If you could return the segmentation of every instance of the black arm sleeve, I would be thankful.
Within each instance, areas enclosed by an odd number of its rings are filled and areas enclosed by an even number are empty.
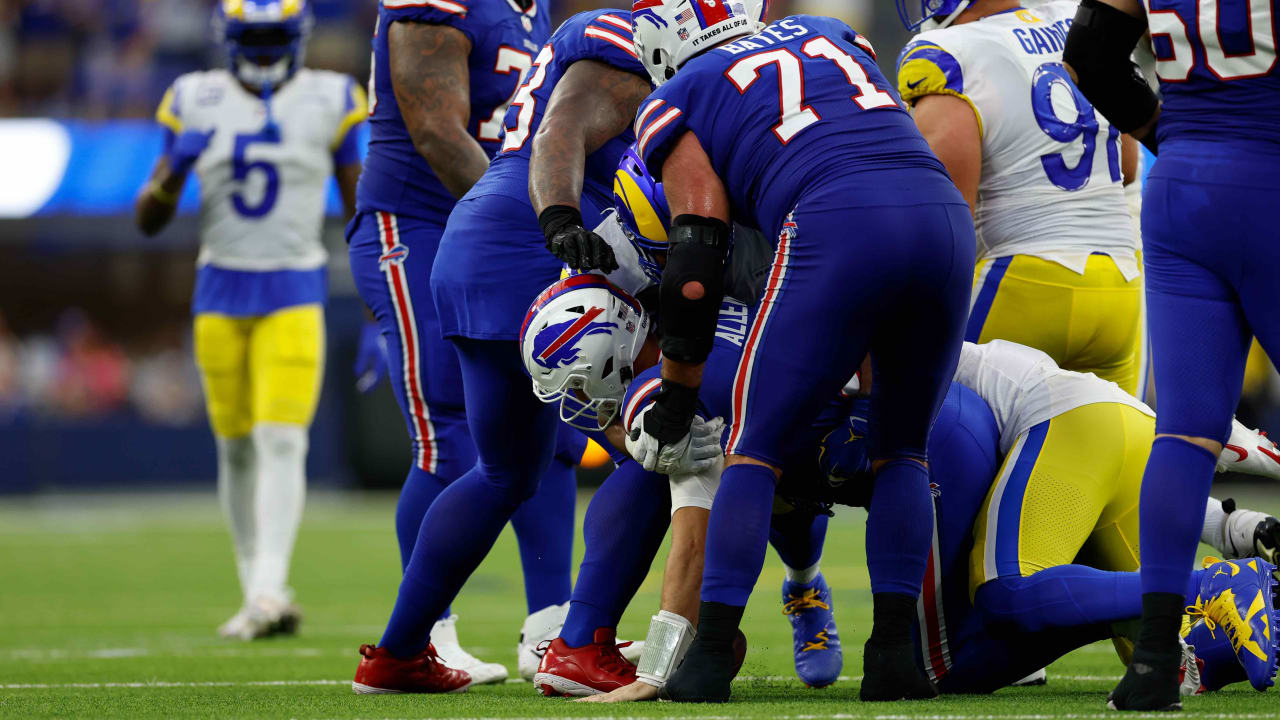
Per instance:
[[[1149,122],[1158,109],[1159,100],[1129,56],[1147,29],[1147,23],[1098,0],[1083,0],[1067,35],[1063,59],[1075,71],[1078,87],[1088,100],[1118,129],[1130,134]]]
[[[663,355],[679,362],[697,364],[705,361],[711,350],[720,306],[724,293],[724,264],[730,237],[729,226],[720,220],[692,215],[681,215],[674,219],[669,238],[669,249],[661,283],[660,300],[663,329],[660,344]],[[689,282],[700,282],[704,289],[702,297],[695,300],[684,297],[683,288]]]

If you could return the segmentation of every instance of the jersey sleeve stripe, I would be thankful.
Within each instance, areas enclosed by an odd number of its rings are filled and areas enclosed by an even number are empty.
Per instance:
[[[665,102],[660,99],[656,99],[649,102],[646,108],[640,112],[634,126],[637,136],[647,121],[648,117]]]
[[[340,146],[351,129],[367,118],[368,112],[366,94],[362,87],[353,81],[349,81],[348,111],[341,120],[335,133],[331,148],[335,150]]]
[[[182,132],[183,126],[181,121],[174,109],[176,94],[171,86],[166,92],[161,101],[156,112],[156,118],[157,122],[166,127],[176,134]]]
[[[587,27],[584,32],[584,36],[594,38],[608,42],[616,46],[634,58],[639,59],[632,43],[627,39],[619,35],[607,30],[595,27]]]
[[[630,23],[614,15],[606,14],[597,17],[594,21],[612,25],[629,33],[631,33],[633,29]]]
[[[468,9],[464,4],[450,0],[382,0],[383,7],[390,9],[404,9],[424,7],[430,7],[453,14],[466,15]]]
[[[681,115],[682,111],[677,108],[670,108],[660,116],[645,130],[639,140],[639,153],[641,157],[647,157],[647,149],[648,143],[652,140],[655,135]]]
[[[660,378],[652,378],[644,384],[633,394],[624,411],[624,429],[629,430],[640,410],[647,406],[655,393],[660,390],[662,382]]]

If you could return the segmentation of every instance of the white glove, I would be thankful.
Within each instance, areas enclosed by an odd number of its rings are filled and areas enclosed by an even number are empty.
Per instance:
[[[639,412],[632,421],[632,430],[626,435],[625,446],[631,457],[647,470],[666,475],[703,472],[713,466],[718,458],[723,457],[720,439],[724,426],[724,420],[718,417],[706,422],[695,415],[689,433],[674,444],[663,445],[655,438],[643,431],[643,418],[652,405]]]

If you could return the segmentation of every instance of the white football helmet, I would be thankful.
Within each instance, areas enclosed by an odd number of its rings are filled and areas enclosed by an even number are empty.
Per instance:
[[[635,375],[633,365],[649,332],[650,320],[637,301],[599,275],[577,274],[563,279],[544,290],[529,308],[521,330],[521,352],[524,364],[531,376],[535,395],[545,403],[559,403],[561,419],[572,427],[589,431],[605,429],[616,416],[627,387]]]
[[[696,55],[724,41],[759,32],[763,27],[768,0],[635,0],[632,12],[633,40],[638,55],[655,85],[659,86],[672,77],[681,65]]]

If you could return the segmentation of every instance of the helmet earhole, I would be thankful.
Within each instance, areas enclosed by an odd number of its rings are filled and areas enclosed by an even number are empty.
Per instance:
[[[603,365],[601,375],[602,378],[608,378],[612,374],[614,367],[614,357],[609,357]]]

